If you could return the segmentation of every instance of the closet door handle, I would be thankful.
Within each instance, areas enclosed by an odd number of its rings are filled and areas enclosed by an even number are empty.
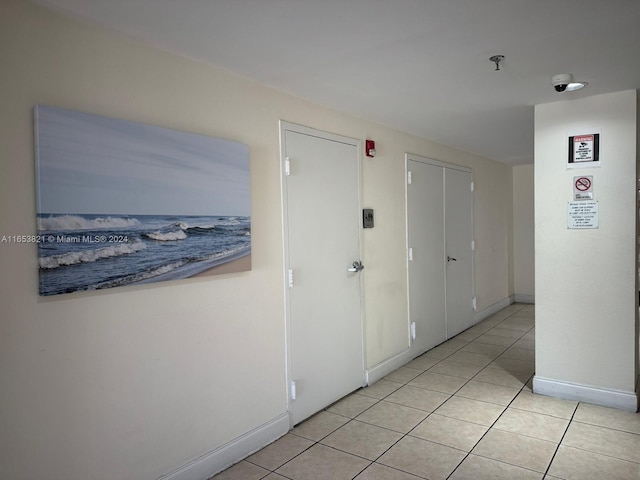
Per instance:
[[[457,259],[449,256],[447,256],[447,262],[456,261],[457,261]]]

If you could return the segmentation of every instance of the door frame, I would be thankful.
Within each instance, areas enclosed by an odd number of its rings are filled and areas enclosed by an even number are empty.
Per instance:
[[[408,331],[410,344],[410,348],[415,355],[413,351],[415,343],[411,337],[411,302],[409,284],[410,279],[409,270],[410,266],[409,253],[410,244],[409,231],[409,184],[408,180],[409,162],[414,161],[436,166],[457,170],[470,173],[472,183],[475,184],[474,173],[472,168],[441,161],[419,155],[406,152],[405,155],[405,220],[406,230],[405,234],[406,246],[406,263],[407,295]],[[472,241],[475,241],[475,188],[473,188],[471,198],[471,231]],[[475,269],[475,247],[471,252],[471,272],[472,292],[473,298],[476,298]],[[447,254],[443,252],[443,257]],[[446,313],[446,303],[445,305],[445,315]],[[477,311],[474,307],[473,312]],[[417,352],[420,354],[425,352]]]
[[[291,296],[291,288],[289,287],[288,272],[290,268],[289,257],[288,191],[286,187],[286,132],[292,132],[351,145],[356,148],[357,164],[357,201],[356,212],[362,211],[362,141],[357,139],[336,134],[289,122],[281,119],[279,123],[280,141],[280,175],[283,252],[283,276],[285,315],[285,364],[286,368],[285,383],[287,406],[290,428],[294,428],[291,404],[293,400],[291,387],[292,383],[292,371]],[[364,303],[364,274],[365,270],[360,273],[360,285],[358,302],[360,307],[360,330],[362,334],[361,342],[362,354],[362,376],[363,382],[362,386],[366,385],[367,379],[365,314]],[[359,258],[363,259],[363,237],[361,224],[358,226],[358,250]]]

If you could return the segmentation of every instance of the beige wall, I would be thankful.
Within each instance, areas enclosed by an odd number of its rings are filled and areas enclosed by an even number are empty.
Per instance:
[[[636,90],[536,106],[535,127],[535,214],[536,374],[534,389],[543,393],[551,393],[629,409],[634,403],[637,371],[636,352],[638,342],[636,331],[638,295],[636,280],[636,191]],[[599,201],[599,229],[567,229],[567,202],[573,200],[573,178],[578,175],[592,175],[595,200]],[[568,132],[601,128],[601,168],[566,169]]]
[[[507,168],[503,165],[495,162],[488,162],[484,165],[478,162],[464,164],[474,168],[475,195],[474,202],[476,251],[475,256],[475,288],[478,301],[478,311],[484,310],[513,294],[513,277],[510,262],[513,224],[512,219],[512,177],[511,168]]]
[[[364,232],[365,296],[367,363],[370,367],[404,350],[408,333],[405,246],[404,153],[410,152],[475,169],[476,291],[480,311],[513,294],[509,263],[511,168],[315,105],[231,75],[215,67],[150,48],[102,29],[85,25],[25,2],[0,1],[0,56],[3,70],[0,108],[0,235],[35,234],[33,127],[32,108],[41,103],[244,142],[250,146],[251,163],[253,266],[252,272],[43,298],[37,296],[36,246],[29,244],[0,244],[0,479],[156,479],[286,414],[284,306],[278,128],[281,119],[359,139],[376,139],[376,159],[362,159],[363,205],[376,209],[376,228]]]
[[[513,228],[514,236],[513,253],[514,287],[516,301],[534,302],[535,292],[534,249],[534,165],[513,166]]]

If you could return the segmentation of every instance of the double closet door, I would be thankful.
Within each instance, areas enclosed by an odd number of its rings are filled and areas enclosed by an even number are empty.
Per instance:
[[[452,165],[413,155],[406,155],[407,173],[408,268],[409,276],[409,316],[415,332],[412,349],[418,354],[430,349],[473,325],[474,298],[473,275],[473,185],[472,171],[468,168]]]

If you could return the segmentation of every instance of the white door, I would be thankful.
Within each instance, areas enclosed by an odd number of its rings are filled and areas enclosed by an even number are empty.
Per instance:
[[[444,243],[444,188],[442,167],[421,162],[408,160],[407,169],[411,176],[410,182],[407,186],[408,226],[408,241],[410,317],[411,322],[415,322],[416,336],[413,347],[416,351],[423,352],[446,340],[445,280]]]
[[[407,154],[407,204],[409,295],[409,310],[410,322],[415,323],[416,338],[411,348],[417,353],[421,353],[456,335],[473,324],[473,257],[472,246],[473,232],[472,175],[471,170]]]
[[[361,299],[361,272],[353,269],[353,263],[360,261],[360,245],[359,142],[282,122],[281,127],[283,166],[283,206],[285,222],[285,263],[288,316],[288,353],[290,392],[290,410],[292,426],[296,424],[351,392],[364,385],[364,342]]]
[[[444,168],[445,186],[445,214],[446,264],[446,301],[447,323],[447,339],[454,336],[473,325],[473,268],[472,247],[471,243],[473,238],[472,194],[472,172],[449,168]]]

